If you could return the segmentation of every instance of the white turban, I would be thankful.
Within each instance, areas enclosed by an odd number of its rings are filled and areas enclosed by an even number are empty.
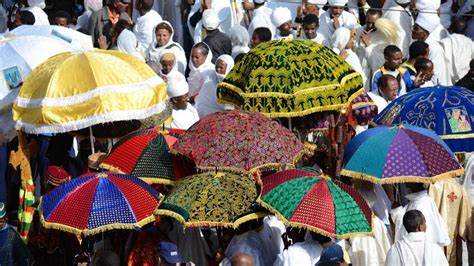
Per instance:
[[[348,29],[344,27],[339,27],[333,34],[330,43],[331,48],[338,53],[345,49],[345,48],[347,44],[351,38],[351,31]]]
[[[253,2],[257,4],[261,4],[265,3],[266,0],[254,0]]]
[[[212,9],[208,9],[204,11],[202,17],[202,24],[205,29],[210,30],[215,30],[218,28],[220,21],[218,15],[216,11]]]
[[[334,6],[345,6],[347,4],[348,0],[328,0],[329,4],[329,5]]]
[[[307,0],[308,5],[309,4],[313,4],[318,6],[319,7],[323,6],[327,4],[327,0]]]
[[[440,18],[437,14],[431,13],[419,13],[416,19],[415,24],[416,24],[430,33],[433,32],[440,23]]]
[[[40,8],[43,9],[46,7],[45,1],[43,0],[28,0],[28,6],[31,7],[35,7],[35,6]]]
[[[420,11],[432,11],[432,12],[436,11],[440,8],[441,2],[440,0],[417,0],[416,3],[416,9]]]
[[[292,21],[291,11],[288,8],[284,7],[277,7],[273,12],[271,18],[272,22],[277,28],[281,26],[283,24],[289,21]]]
[[[169,98],[172,98],[182,96],[188,93],[189,93],[189,88],[188,84],[185,80],[181,79],[171,79],[167,84],[167,93]]]

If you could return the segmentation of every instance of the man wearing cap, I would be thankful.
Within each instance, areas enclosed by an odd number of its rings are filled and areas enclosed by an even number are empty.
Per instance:
[[[292,39],[295,37],[295,33],[293,31],[291,12],[288,8],[284,7],[277,7],[272,14],[271,18],[273,24],[276,28],[277,29],[275,33],[274,39],[278,40],[285,39]]]
[[[89,21],[89,34],[92,38],[95,47],[99,47],[98,38],[103,35],[107,38],[107,43],[111,42],[110,32],[113,26],[121,19],[126,20],[130,22],[130,18],[126,11],[130,0],[108,0],[107,5],[92,14]]]
[[[344,10],[344,8],[348,1],[346,0],[329,0],[328,2],[330,6],[327,12],[326,12],[320,16],[320,22],[319,33],[323,34],[326,40],[330,40],[335,30],[340,27],[345,27],[351,29],[357,27],[358,23],[356,18],[353,14],[348,12]]]
[[[202,19],[202,25],[206,33],[206,37],[204,38],[203,42],[207,44],[211,50],[213,55],[212,59],[212,63],[215,63],[218,57],[224,54],[230,55],[232,52],[232,44],[231,40],[227,35],[223,33],[218,29],[219,25],[219,19],[218,14],[213,9],[208,9],[203,12]]]
[[[188,26],[190,33],[193,37],[195,43],[201,42],[205,38],[206,32],[203,26],[202,27],[203,22],[202,20],[204,11],[210,9],[214,10],[218,14],[219,20],[219,29],[224,33],[228,33],[235,22],[235,18],[232,14],[232,5],[234,1],[214,0],[195,0],[188,17]]]
[[[440,85],[452,85],[452,83],[448,77],[449,76],[443,49],[439,42],[435,40],[435,36],[430,35],[440,24],[440,19],[438,15],[433,13],[419,13],[416,19],[415,24],[412,31],[412,37],[414,40],[418,40],[426,42],[429,46],[430,51],[428,57],[433,63],[434,67],[434,75],[432,79],[433,84]]]
[[[0,265],[23,265],[27,266],[32,264],[32,260],[28,251],[23,241],[18,233],[7,223],[5,218],[6,214],[5,204],[2,202],[0,202]]]
[[[186,130],[199,120],[199,116],[197,111],[188,101],[189,87],[186,81],[182,80],[172,80],[167,83],[167,93],[173,106],[172,116],[172,120],[170,128],[182,129]]]
[[[158,265],[160,266],[175,265],[179,265],[179,263],[186,262],[178,255],[178,250],[176,245],[170,242],[163,241],[159,243],[159,247],[160,261]]]
[[[266,3],[266,0],[254,0],[254,8],[252,14],[252,18],[250,23],[248,27],[249,36],[253,36],[253,33],[255,29],[260,28],[262,27],[267,28],[271,31],[272,35],[272,37],[275,33],[275,27],[272,22],[271,17],[272,13],[272,9],[268,8],[265,3]]]
[[[386,1],[383,7],[384,12],[382,17],[387,19],[395,23],[399,28],[399,40],[397,45],[402,51],[404,55],[408,55],[410,43],[412,42],[411,37],[411,33],[414,23],[412,15],[409,8],[410,4],[410,0],[396,0],[392,1]]]

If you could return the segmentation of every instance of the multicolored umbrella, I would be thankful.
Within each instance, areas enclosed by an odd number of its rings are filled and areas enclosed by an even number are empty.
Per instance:
[[[304,146],[290,131],[271,119],[258,113],[234,110],[209,115],[197,122],[182,135],[172,150],[177,153],[186,156],[194,161],[197,167],[203,170],[219,170],[241,172],[252,172],[261,168],[273,169],[287,164],[292,165],[305,153]]]
[[[460,164],[456,160],[453,154],[447,146],[442,140],[429,130],[409,125],[395,127],[381,126],[365,131],[354,138],[346,147],[344,157],[345,165],[340,175],[343,175],[380,184],[409,182],[430,183],[440,180],[462,175],[464,171]]]
[[[362,197],[352,188],[338,181],[331,181],[328,177],[318,176],[310,172],[308,176],[291,175],[280,172],[262,179],[263,184],[261,195],[257,201],[265,208],[276,215],[286,224],[290,226],[307,229],[326,236],[340,238],[348,238],[359,235],[372,235],[373,214],[370,208]]]
[[[218,86],[217,95],[219,102],[232,105],[239,109],[260,112],[272,117],[288,117],[303,116],[316,112],[341,110],[359,93],[363,91],[363,81],[361,75],[353,70],[345,61],[330,49],[309,40],[296,39],[288,40],[271,41],[260,45],[253,49],[242,58]]]
[[[166,85],[162,79],[156,75],[150,67],[133,56],[118,51],[102,50],[93,50],[79,53],[65,53],[54,56],[32,71],[20,90],[17,100],[13,107],[13,118],[16,128],[34,134],[70,132],[98,124],[119,121],[140,120],[162,112],[166,106]]]
[[[474,152],[474,93],[467,89],[462,87],[452,86],[438,86],[436,87],[424,88],[415,90],[400,97],[391,102],[377,117],[374,122],[380,125],[388,125],[409,124],[433,130],[439,137],[445,141],[452,151],[457,152]]]
[[[130,133],[122,138],[115,144],[107,157],[99,167],[123,174],[132,175],[150,183],[159,184],[173,184],[179,178],[195,173],[192,168],[188,167],[180,163],[179,159],[174,156],[170,153],[169,148],[176,142],[176,138],[161,133],[159,129],[147,129]],[[183,170],[186,174],[182,177]]]
[[[101,232],[114,229],[136,229],[155,220],[153,212],[161,202],[162,196],[147,184],[135,177],[107,172],[101,173],[89,173],[65,183],[59,187],[41,197],[39,208],[43,227],[57,229],[75,234],[92,235]]]
[[[241,224],[247,221],[265,216],[265,213],[257,212],[253,211],[252,206],[257,197],[257,192],[256,183],[248,176],[217,172],[219,173],[207,173],[199,174],[187,177],[179,181],[157,210],[155,212],[156,214],[168,216],[172,217],[183,223],[185,227],[214,226],[219,226],[236,228]]]

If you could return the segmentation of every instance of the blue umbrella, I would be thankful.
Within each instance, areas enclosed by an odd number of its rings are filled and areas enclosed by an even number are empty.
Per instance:
[[[429,129],[433,131],[442,139],[443,139],[453,152],[474,152],[474,93],[465,88],[456,86],[435,86],[437,87],[422,88],[414,90],[394,100],[375,118],[374,122],[380,125],[390,125],[409,124]]]

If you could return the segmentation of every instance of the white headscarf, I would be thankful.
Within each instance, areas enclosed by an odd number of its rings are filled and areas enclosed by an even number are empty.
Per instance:
[[[127,53],[134,56],[138,59],[144,62],[145,60],[144,58],[137,50],[138,43],[135,34],[127,29],[124,29],[120,34],[117,40],[117,47],[119,51]]]
[[[220,60],[224,61],[226,64],[226,70],[224,75],[220,74],[216,72],[217,76],[219,82],[223,80],[227,74],[231,71],[234,66],[234,61],[232,57],[228,55],[224,54],[217,58],[216,63]]]
[[[31,7],[38,7],[42,9],[43,9],[47,6],[46,5],[44,0],[28,0],[27,3],[28,1],[28,6]]]
[[[339,27],[334,33],[331,39],[330,43],[330,47],[338,54],[344,50],[349,54],[345,60],[354,70],[362,75],[363,80],[365,85],[366,77],[361,65],[360,59],[358,57],[351,49],[344,49],[351,38],[351,31],[344,27]]]
[[[234,58],[238,55],[242,53],[246,53],[250,50],[249,45],[250,41],[250,37],[248,32],[246,28],[240,25],[237,25],[230,29],[230,37],[232,44],[232,58]]]
[[[345,6],[348,2],[348,0],[329,0],[328,3],[329,1],[329,5],[334,6]]]
[[[288,8],[284,7],[277,7],[273,12],[271,18],[272,22],[277,28],[281,26],[283,24],[289,21],[292,21],[291,11]]]
[[[212,62],[212,52],[207,44],[203,43],[208,49],[208,54],[206,58],[204,63],[197,67],[195,67],[190,57],[188,65],[191,71],[189,75],[188,80],[190,91],[190,97],[196,96],[199,92],[202,86],[206,80],[215,70],[215,66]],[[194,48],[197,44],[192,47]]]
[[[156,38],[156,28],[153,29],[153,40],[147,51],[147,56],[148,60],[152,61],[159,62],[160,55],[163,50],[168,49],[172,50],[174,52],[178,66],[178,71],[184,74],[186,67],[187,62],[185,54],[183,49],[179,43],[173,41],[174,29],[171,24],[167,21],[162,21],[157,25],[164,24],[168,25],[171,29],[169,40],[166,44],[162,46],[158,46]]]

